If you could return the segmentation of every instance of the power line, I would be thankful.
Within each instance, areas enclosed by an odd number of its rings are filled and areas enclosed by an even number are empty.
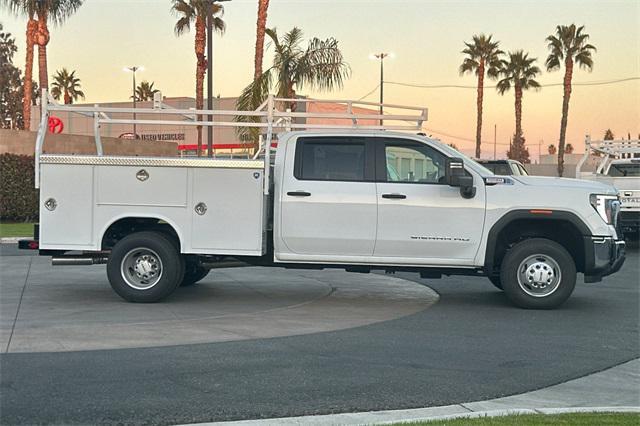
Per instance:
[[[383,83],[394,85],[417,88],[433,89],[448,88],[471,89],[477,89],[477,86],[473,85],[462,85],[448,84],[432,85],[413,83],[406,83],[400,82],[386,81]],[[629,77],[612,80],[581,82],[572,83],[572,86],[593,86],[615,84],[638,80],[640,80],[640,77]],[[542,84],[541,87],[550,87],[563,86],[565,83],[552,83],[548,84]],[[496,86],[487,86],[491,88]]]
[[[373,89],[363,96],[358,99],[358,101],[360,101],[364,99],[374,93],[380,86],[380,83],[373,88]]]

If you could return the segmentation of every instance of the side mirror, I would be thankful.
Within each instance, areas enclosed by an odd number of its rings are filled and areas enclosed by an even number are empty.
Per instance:
[[[473,177],[469,175],[465,172],[463,159],[459,158],[447,158],[445,166],[446,167],[445,174],[445,182],[450,186],[455,187],[459,187],[461,195],[465,198],[474,198],[477,189],[473,185]]]

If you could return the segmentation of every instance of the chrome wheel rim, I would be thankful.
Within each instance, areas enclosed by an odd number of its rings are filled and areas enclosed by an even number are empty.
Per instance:
[[[127,285],[136,290],[147,290],[155,286],[159,281],[162,276],[163,271],[161,259],[156,252],[150,249],[141,247],[130,250],[123,258],[121,265],[121,275]]]
[[[534,254],[524,259],[520,264],[518,268],[518,283],[521,289],[527,294],[534,297],[545,297],[550,295],[557,290],[561,281],[561,271],[557,262],[552,258],[546,255],[540,254]]]

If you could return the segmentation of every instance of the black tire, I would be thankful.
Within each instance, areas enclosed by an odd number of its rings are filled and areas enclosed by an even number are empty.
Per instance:
[[[522,308],[531,309],[554,309],[564,303],[573,292],[576,282],[576,266],[572,257],[563,246],[551,240],[540,238],[534,238],[522,241],[508,250],[502,262],[500,279],[505,293],[511,302]]]
[[[184,275],[182,281],[179,286],[183,287],[190,286],[195,284],[207,276],[210,271],[210,269],[193,262],[186,262]]]
[[[489,276],[488,278],[493,285],[500,290],[503,290],[502,281],[501,283],[500,276],[498,275],[494,276]]]
[[[184,260],[176,246],[169,237],[161,233],[146,231],[135,233],[127,236],[121,240],[114,246],[107,263],[107,275],[112,288],[120,296],[129,302],[148,303],[158,302],[171,294],[182,280],[184,273]]]

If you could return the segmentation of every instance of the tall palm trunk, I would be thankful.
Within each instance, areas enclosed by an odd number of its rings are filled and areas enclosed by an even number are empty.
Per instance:
[[[293,82],[289,82],[287,92],[287,98],[291,99],[295,99],[296,95]],[[290,102],[289,107],[291,111],[292,112],[296,112],[297,108],[297,102],[294,100]]]
[[[521,123],[522,119],[522,97],[523,93],[521,85],[515,84],[515,114],[516,128],[514,141],[514,145],[518,146],[518,149],[520,149],[520,144],[516,145],[516,143],[520,142],[522,137],[522,127]]]
[[[66,90],[65,89],[64,96],[64,104],[72,104],[72,99],[68,91]]]
[[[259,0],[257,22],[257,27],[255,51],[254,76],[254,80],[257,80],[262,74],[262,69],[264,46],[265,32],[269,0]]]
[[[572,79],[573,63],[570,57],[565,60],[564,90],[563,97],[562,113],[558,151],[558,175],[563,177],[564,167],[565,142],[568,117],[569,103],[572,89],[571,84]]]
[[[31,116],[33,85],[33,57],[35,40],[38,24],[36,20],[30,17],[27,24],[26,37],[26,49],[25,72],[23,91],[23,130],[30,130]]]
[[[485,69],[485,65],[484,60],[481,60],[479,64],[478,71],[477,103],[477,119],[476,138],[476,142],[475,157],[479,159],[481,152],[481,139],[483,98],[483,85]]]
[[[195,26],[196,26],[195,43],[195,53],[197,58],[196,77],[196,110],[202,110],[204,106],[204,96],[203,92],[204,78],[207,66],[207,62],[205,57],[206,41],[206,24],[204,19],[197,16]],[[202,127],[200,124],[197,128],[197,155],[202,156]],[[202,115],[198,115],[197,120],[202,121]]]
[[[50,39],[50,34],[47,25],[47,12],[40,12],[38,17],[37,34],[36,40],[38,45],[39,80],[40,89],[48,89],[47,53],[46,52],[47,45]]]

